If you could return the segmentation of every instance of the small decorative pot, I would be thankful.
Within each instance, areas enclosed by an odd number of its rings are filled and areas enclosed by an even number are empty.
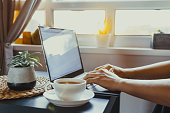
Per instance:
[[[104,48],[109,47],[109,44],[111,36],[110,34],[101,34],[96,37],[97,47]]]
[[[154,34],[152,43],[153,45],[153,49],[170,49],[170,34]]]
[[[36,84],[36,80],[35,75],[34,67],[30,66],[31,67],[10,67],[8,74],[7,83],[8,87],[12,90],[21,91],[32,89]]]

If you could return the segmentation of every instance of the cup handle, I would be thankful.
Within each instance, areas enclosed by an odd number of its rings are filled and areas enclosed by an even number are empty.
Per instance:
[[[53,83],[49,82],[45,85],[44,91],[45,90],[46,93],[49,89],[49,87],[53,87],[52,86]],[[52,88],[50,88],[50,89],[51,89]]]

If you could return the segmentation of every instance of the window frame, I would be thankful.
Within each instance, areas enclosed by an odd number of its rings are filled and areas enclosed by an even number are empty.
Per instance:
[[[75,11],[88,10],[105,10],[105,13],[106,17],[104,18],[111,18],[112,27],[111,25],[112,30],[110,33],[112,36],[117,38],[122,37],[127,38],[126,42],[127,41],[129,36],[124,35],[124,36],[119,35],[115,35],[115,18],[116,10],[156,10],[165,10],[170,9],[170,1],[164,0],[143,0],[145,1],[139,0],[125,0],[119,1],[121,0],[105,1],[85,1],[87,2],[79,1],[73,2],[63,1],[59,0],[55,2],[52,1],[54,0],[45,0],[47,1],[42,1],[42,2],[38,8],[38,10],[45,10],[45,17],[46,26],[54,27],[54,10],[71,10]],[[144,37],[143,40],[143,42],[146,38],[147,37],[150,37],[149,41],[152,41],[151,36],[143,36],[145,35],[135,36],[134,35],[129,37],[134,37],[134,38],[133,42],[128,41],[132,44],[138,41],[140,37]],[[92,35],[78,34],[78,38],[80,38],[80,40],[84,37],[90,38],[91,36]],[[20,1],[20,2],[21,7],[24,3],[24,1]],[[142,47],[149,47],[147,46],[149,45],[145,46],[145,43]],[[94,37],[98,36],[94,34],[93,37]],[[17,10],[20,7],[16,7]],[[87,44],[87,41],[86,42]]]

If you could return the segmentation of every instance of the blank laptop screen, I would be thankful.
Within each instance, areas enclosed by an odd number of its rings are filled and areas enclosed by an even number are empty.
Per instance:
[[[45,54],[48,71],[49,72],[51,81],[77,71],[83,69],[78,46],[76,36],[74,32],[70,30],[57,29],[44,27],[39,27],[41,40],[42,40],[44,52]]]

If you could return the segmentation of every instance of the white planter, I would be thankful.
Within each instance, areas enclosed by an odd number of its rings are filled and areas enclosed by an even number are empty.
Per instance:
[[[109,44],[111,36],[110,34],[101,34],[96,37],[97,47],[102,48],[110,47],[109,46]]]
[[[7,81],[8,87],[13,90],[18,90],[20,91],[32,89],[35,86],[36,82],[34,67],[30,66],[31,67],[12,67],[9,69]]]

